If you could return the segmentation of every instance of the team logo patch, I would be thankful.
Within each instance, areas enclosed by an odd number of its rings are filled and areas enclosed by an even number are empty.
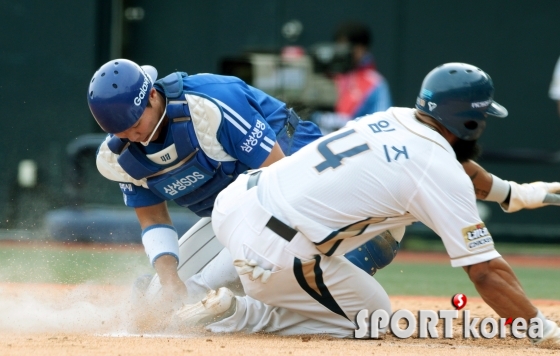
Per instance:
[[[206,182],[212,178],[212,174],[198,164],[195,164],[190,167],[177,173],[166,179],[154,185],[154,188],[165,197],[171,200],[176,199],[193,191],[201,186]]]
[[[485,100],[487,101],[475,102],[471,103],[472,108],[483,108],[489,106],[492,102],[492,100]]]
[[[432,102],[428,102],[428,106],[430,111],[433,111],[437,106],[437,104]]]
[[[481,223],[476,225],[470,226],[462,229],[462,232],[465,242],[467,248],[472,251],[473,250],[481,248],[488,248],[489,246],[493,246],[493,241],[492,237],[489,232],[484,223]]]
[[[426,99],[429,100],[431,99],[433,95],[432,91],[429,90],[424,88],[424,89],[421,90],[421,96]]]

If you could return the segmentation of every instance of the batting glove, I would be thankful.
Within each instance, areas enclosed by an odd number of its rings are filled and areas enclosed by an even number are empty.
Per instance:
[[[538,182],[519,184],[510,180],[509,183],[511,187],[509,204],[505,203],[506,202],[500,204],[503,210],[509,213],[518,211],[522,209],[533,209],[543,207],[549,205],[560,205],[560,183],[556,182],[549,183],[543,182]]]
[[[237,259],[234,261],[234,265],[239,275],[248,274],[248,276],[252,281],[256,281],[260,278],[262,283],[267,283],[267,282],[271,275],[271,271],[263,269],[262,267],[258,266],[256,261],[252,259],[251,260],[241,259]]]

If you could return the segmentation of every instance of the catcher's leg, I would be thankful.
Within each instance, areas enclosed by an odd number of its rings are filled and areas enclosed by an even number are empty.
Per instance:
[[[345,254],[345,257],[355,265],[369,274],[373,276],[378,270],[390,264],[395,257],[399,249],[399,243],[404,235],[405,227],[388,230],[376,236],[372,239],[354,250],[350,251]]]

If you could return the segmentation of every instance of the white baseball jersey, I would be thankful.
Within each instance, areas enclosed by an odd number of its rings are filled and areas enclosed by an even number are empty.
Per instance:
[[[324,255],[339,255],[351,250],[385,230],[405,226],[419,220],[441,236],[454,267],[483,262],[500,256],[494,247],[492,238],[478,214],[473,186],[456,157],[450,144],[439,134],[415,118],[414,109],[392,108],[386,111],[366,116],[342,129],[308,145],[295,155],[284,159],[263,170],[258,187],[258,195],[263,207],[276,217],[304,234]]]

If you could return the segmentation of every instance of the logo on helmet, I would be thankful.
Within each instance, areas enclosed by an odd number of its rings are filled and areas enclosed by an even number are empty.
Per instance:
[[[437,104],[433,102],[428,102],[429,110],[432,111],[437,107]]]
[[[472,108],[483,108],[489,106],[492,102],[491,98],[490,100],[483,101],[479,102],[473,102],[471,105]]]
[[[144,98],[149,87],[150,81],[148,77],[144,71],[142,71],[142,72],[144,76],[144,81],[140,89],[140,92],[137,97],[134,98],[134,104],[137,106],[139,106]]]
[[[432,98],[433,92],[427,89],[423,88],[421,91],[421,96],[426,99],[430,100]]]

